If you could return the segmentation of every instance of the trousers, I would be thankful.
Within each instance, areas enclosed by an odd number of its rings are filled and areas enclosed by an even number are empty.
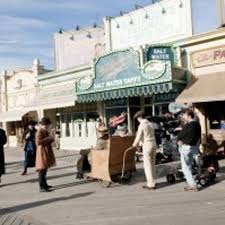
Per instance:
[[[44,170],[40,170],[38,174],[39,182],[40,189],[47,189],[48,187],[46,179],[47,171],[47,169],[42,169]]]
[[[156,171],[155,167],[156,153],[156,145],[153,144],[152,146],[147,148],[143,148],[143,155],[144,169],[147,182],[147,186],[150,187],[155,187],[156,183]]]
[[[196,146],[182,145],[180,147],[181,162],[182,170],[184,174],[187,184],[192,188],[196,188],[197,186],[197,185],[192,173],[192,167],[193,161],[194,159],[199,166],[199,152],[197,147]]]

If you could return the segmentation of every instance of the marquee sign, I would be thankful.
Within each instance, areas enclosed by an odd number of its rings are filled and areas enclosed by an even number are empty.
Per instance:
[[[77,94],[83,94],[100,92],[141,86],[159,83],[168,82],[172,80],[171,63],[169,60],[153,60],[149,62],[142,68],[140,67],[139,62],[139,53],[132,50],[124,50],[122,51],[114,52],[109,54],[102,57],[95,63],[94,67],[95,77],[86,77],[81,79],[77,84]]]

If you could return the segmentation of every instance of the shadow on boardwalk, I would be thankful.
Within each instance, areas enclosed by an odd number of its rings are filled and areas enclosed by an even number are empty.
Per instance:
[[[67,197],[58,197],[45,200],[38,201],[24,204],[19,205],[6,208],[0,209],[0,215],[3,215],[9,213],[14,213],[28,209],[33,208],[34,208],[45,205],[61,201],[64,201],[79,198],[87,196],[92,194],[95,192],[85,192],[83,193],[82,193],[71,195]]]

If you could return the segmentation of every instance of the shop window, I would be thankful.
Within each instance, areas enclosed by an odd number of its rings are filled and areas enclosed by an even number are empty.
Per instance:
[[[84,114],[82,113],[75,113],[72,115],[73,127],[73,137],[80,137],[85,136],[85,127]]]
[[[210,129],[220,129],[222,124],[225,119],[225,102],[217,102],[213,103],[208,103],[206,107],[206,112],[208,113],[208,117],[209,121]]]
[[[144,112],[145,110],[145,116],[148,118],[152,116],[152,106],[149,106],[145,107]]]
[[[87,137],[96,137],[96,120],[98,116],[99,115],[95,112],[91,113],[87,113],[86,115],[87,127]]]
[[[133,98],[129,98],[129,106],[140,106],[141,102],[140,104],[140,97],[131,97]]]
[[[62,126],[62,137],[70,137],[71,133],[71,123],[72,125],[71,120],[71,114],[64,114],[64,116],[63,114],[61,118]]]
[[[116,107],[114,108],[106,108],[106,114],[107,126],[108,124],[110,134],[113,135],[116,131],[118,125],[121,124],[126,124],[127,126],[127,107]]]

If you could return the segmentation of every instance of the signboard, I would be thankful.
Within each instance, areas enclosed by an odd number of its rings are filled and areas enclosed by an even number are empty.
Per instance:
[[[174,59],[175,55],[171,47],[169,46],[158,46],[154,47],[149,47],[147,51],[147,61],[154,60],[169,60],[173,63],[174,63]]]
[[[102,57],[96,62],[95,67],[95,78],[91,77],[86,77],[81,79],[77,84],[77,94],[89,93],[93,93],[111,90],[115,90],[125,88],[141,86],[152,84],[167,82],[172,81],[171,62],[169,61],[164,61],[154,60],[149,62],[142,68],[139,67],[139,56],[137,52],[129,50],[122,51],[111,53]]]
[[[165,0],[158,3],[149,5],[145,7],[128,13],[122,16],[111,19],[111,22],[106,20],[105,25],[106,31],[108,27],[110,27],[111,33],[111,43],[106,43],[108,49],[112,46],[112,51],[149,44],[166,43],[172,42],[186,38],[192,36],[191,6],[190,0],[182,1],[182,7],[180,7],[180,0]]]
[[[225,63],[225,46],[222,47],[214,48],[206,50],[200,51],[193,53],[191,57],[192,65],[193,68],[201,67],[215,64],[224,63]]]

